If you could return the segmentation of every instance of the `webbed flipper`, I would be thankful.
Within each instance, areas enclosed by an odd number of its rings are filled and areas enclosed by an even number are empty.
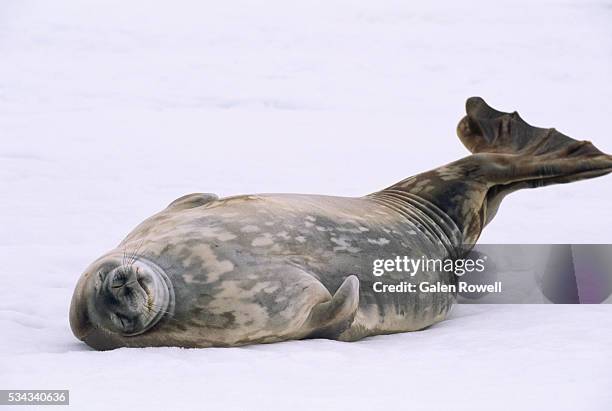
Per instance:
[[[482,98],[472,97],[466,101],[466,115],[458,124],[457,133],[462,142],[473,154],[457,161],[427,172],[406,179],[374,195],[381,197],[398,197],[404,199],[408,193],[430,202],[450,218],[461,232],[464,244],[474,244],[485,225],[489,223],[495,215],[503,198],[510,193],[523,188],[532,188],[578,181],[612,173],[612,156],[605,154],[588,141],[579,141],[565,135],[552,128],[542,128],[529,125],[516,112],[506,113],[490,108]]]
[[[491,108],[482,98],[472,97],[466,101],[466,116],[459,122],[457,133],[463,143],[470,151],[479,156],[483,166],[480,173],[491,186],[487,194],[488,214],[487,222],[490,221],[501,201],[507,194],[523,188],[532,188],[578,181],[605,175],[612,172],[612,156],[605,154],[588,141],[576,140],[552,128],[534,127],[524,121],[517,112],[505,113]]]
[[[511,185],[503,188],[504,191],[513,191],[518,188],[537,187],[554,184],[571,182],[602,175],[612,172],[612,156],[605,154],[588,141],[579,141],[565,135],[553,128],[543,128],[531,126],[522,119],[517,112],[506,113],[493,109],[479,96],[467,99],[466,106],[467,115],[459,122],[457,133],[463,144],[473,153],[485,156],[493,165],[487,175],[495,185]],[[496,154],[500,156],[486,156],[488,154]]]

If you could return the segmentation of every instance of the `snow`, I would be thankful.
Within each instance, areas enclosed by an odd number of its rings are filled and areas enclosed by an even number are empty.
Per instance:
[[[20,325],[15,331],[27,332],[37,343],[23,341],[2,372],[11,376],[3,387],[71,388],[71,408],[80,409],[231,409],[360,409],[471,410],[500,409],[607,410],[612,400],[610,370],[609,348],[612,343],[611,324],[609,306],[497,305],[461,305],[451,319],[425,331],[371,338],[355,343],[316,340],[222,349],[189,350],[175,348],[118,350],[107,352],[92,352],[66,335]],[[63,329],[61,320],[48,315],[49,327]]]
[[[612,139],[609,129],[612,66],[611,3],[604,1],[397,2],[313,1],[294,2],[30,1],[4,0],[0,5],[0,237],[0,389],[70,389],[72,409],[287,409],[506,409],[609,410],[612,379],[612,311],[609,306],[495,305],[458,305],[450,319],[423,332],[376,337],[352,344],[317,340],[230,349],[183,350],[171,348],[93,352],[71,335],[67,319],[69,301],[77,278],[92,259],[115,246],[132,227],[182,194],[201,191],[227,195],[263,192],[299,192],[354,196],[370,193],[408,176],[467,155],[454,133],[466,97],[480,94],[498,109],[519,111],[526,120],[539,126],[553,126],[572,137],[591,139],[601,150],[612,153]],[[610,243],[610,177],[512,194],[481,238],[482,243]]]

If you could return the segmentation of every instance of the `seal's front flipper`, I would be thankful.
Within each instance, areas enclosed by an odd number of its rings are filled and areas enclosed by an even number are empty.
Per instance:
[[[217,200],[218,200],[218,196],[216,194],[208,193],[193,193],[181,197],[175,200],[168,205],[167,209],[178,210],[193,208],[201,206]]]
[[[354,275],[347,277],[330,300],[314,306],[304,326],[306,330],[311,330],[308,335],[308,338],[324,338],[335,339],[351,325],[357,312],[359,301],[359,279]]]

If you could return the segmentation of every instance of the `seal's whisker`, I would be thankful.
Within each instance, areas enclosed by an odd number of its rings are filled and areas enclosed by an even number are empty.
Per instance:
[[[138,254],[141,254],[146,248],[143,249],[143,246],[145,242],[145,241],[144,237],[138,246],[138,248],[134,251],[133,255],[132,264],[135,262],[138,257]]]
[[[129,263],[129,267],[131,268],[136,262],[138,260],[138,256],[143,254],[148,250],[145,248],[142,249],[138,251],[138,254],[133,255]]]
[[[166,308],[159,305],[157,305],[153,302],[149,303],[151,304],[146,304],[145,307],[146,310],[151,311],[151,308],[154,308],[158,310],[158,311],[162,311],[166,313],[170,313],[164,309]]]
[[[138,257],[138,253],[140,252],[143,245],[145,241],[144,237],[136,246],[133,251],[129,254],[129,257],[127,263],[128,266],[132,266],[136,261]]]
[[[147,316],[153,317],[158,314],[161,313],[165,315],[166,315],[165,319],[169,321],[179,321],[175,318],[174,317],[174,313],[163,309],[162,310],[159,306],[157,311],[153,311],[147,308],[145,312],[149,315]]]
[[[140,243],[136,245],[132,251],[131,250],[128,256],[127,265],[130,266],[135,262],[135,257],[138,251],[139,245]]]
[[[162,307],[154,307],[155,311],[156,310],[155,313],[157,313],[161,312],[165,314],[172,314],[171,312],[161,308]],[[146,309],[149,313],[153,313],[154,311],[153,309],[148,308]]]
[[[124,246],[123,248],[122,265],[124,266],[126,265],[127,257],[127,246]]]

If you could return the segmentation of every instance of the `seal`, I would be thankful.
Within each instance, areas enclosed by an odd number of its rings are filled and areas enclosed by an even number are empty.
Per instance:
[[[458,282],[454,273],[437,268],[419,271],[418,281],[439,285],[443,292],[377,293],[372,268],[375,260],[403,257],[457,260],[465,255],[494,216],[502,199],[512,191],[596,177],[612,172],[612,156],[604,154],[588,142],[571,139],[555,130],[533,127],[523,121],[517,113],[503,113],[488,106],[480,97],[467,99],[466,114],[456,129],[462,142],[473,154],[447,165],[403,180],[378,192],[359,198],[289,194],[247,195],[223,198],[210,194],[191,194],[180,198],[136,227],[116,248],[92,263],[79,278],[70,307],[70,325],[76,337],[96,349],[160,346],[198,347],[233,346],[308,338],[327,338],[351,342],[372,335],[420,330],[444,319],[456,300],[456,292],[449,286]],[[416,281],[403,271],[385,273],[385,282],[395,284]]]

